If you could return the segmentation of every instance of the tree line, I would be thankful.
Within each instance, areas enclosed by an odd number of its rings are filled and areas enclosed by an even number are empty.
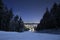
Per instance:
[[[54,3],[51,9],[50,8],[50,12],[47,7],[46,9],[46,11],[43,16],[43,17],[38,25],[36,29],[37,31],[47,29],[56,29],[60,28],[60,4]]]
[[[12,8],[9,9],[5,6],[2,0],[0,0],[0,30],[2,30],[2,31],[17,31],[17,32],[24,31],[25,30],[24,22],[23,22],[22,18],[17,15],[15,16],[13,14]],[[13,17],[14,16],[14,17]]]

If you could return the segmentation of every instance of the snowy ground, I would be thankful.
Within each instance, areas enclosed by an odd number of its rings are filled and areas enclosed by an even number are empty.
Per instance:
[[[22,33],[16,32],[8,32],[0,31],[0,40],[60,40],[60,35],[51,34],[43,33],[37,33],[26,31],[28,32],[20,32]]]

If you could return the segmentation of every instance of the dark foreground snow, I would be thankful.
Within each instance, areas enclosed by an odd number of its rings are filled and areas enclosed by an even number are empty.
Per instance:
[[[28,32],[20,32],[22,33],[16,32],[8,32],[0,31],[0,40],[60,40],[60,35],[51,34],[43,33],[37,33],[26,31]]]
[[[60,35],[60,29],[55,30],[57,29],[48,29],[46,30],[41,30],[37,32],[41,33],[45,33],[54,34]]]

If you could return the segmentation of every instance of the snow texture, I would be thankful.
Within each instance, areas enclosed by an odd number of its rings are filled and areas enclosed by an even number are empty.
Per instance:
[[[39,33],[29,32],[29,31],[18,33],[20,32],[8,32],[0,31],[0,40],[60,40],[60,35],[51,34],[45,33]]]

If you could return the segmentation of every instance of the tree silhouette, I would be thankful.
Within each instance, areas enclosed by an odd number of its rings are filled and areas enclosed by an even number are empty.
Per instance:
[[[20,18],[18,22],[19,22],[19,28],[18,26],[19,30],[20,31],[24,31],[24,23],[21,17]]]
[[[55,2],[51,10],[50,9],[50,13],[47,8],[46,11],[44,15],[43,16],[43,17],[37,27],[37,30],[46,29],[56,29],[60,28],[60,24],[59,26],[60,22],[60,3],[58,6]]]
[[[9,27],[9,22],[11,19],[13,15],[12,10],[8,10],[7,6],[6,8],[5,6],[2,1],[3,0],[0,0],[0,30],[4,30],[8,31],[9,29],[8,25]]]
[[[1,0],[0,1],[0,30],[9,31],[16,31],[21,32],[19,31],[24,31],[24,21],[23,23],[21,16],[19,20],[19,16],[17,15],[13,18],[14,15],[13,14],[12,8],[10,9],[8,9],[8,7],[4,5],[3,1]]]
[[[3,1],[1,0],[0,1],[0,9],[3,9],[4,7]]]

